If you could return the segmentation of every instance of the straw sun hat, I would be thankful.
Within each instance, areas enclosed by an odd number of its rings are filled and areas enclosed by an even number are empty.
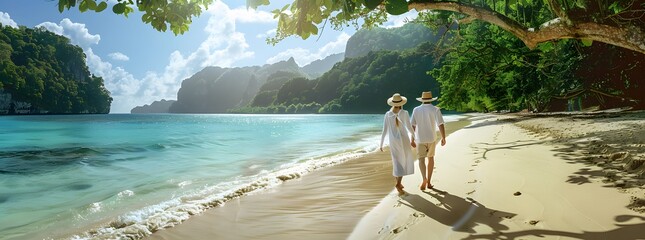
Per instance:
[[[416,99],[421,102],[430,102],[434,101],[438,99],[438,97],[432,97],[432,93],[429,91],[427,92],[423,92],[421,97]]]
[[[407,98],[402,96],[398,93],[395,93],[394,95],[387,100],[387,104],[391,106],[402,106],[407,102]]]

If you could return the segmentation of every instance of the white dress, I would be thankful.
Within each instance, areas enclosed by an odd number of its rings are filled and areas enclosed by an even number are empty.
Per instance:
[[[392,111],[388,111],[385,115],[380,147],[382,147],[386,135],[388,135],[389,143],[393,166],[393,176],[398,177],[409,175],[414,173],[414,165],[415,157],[410,142],[410,137],[414,132],[411,125],[409,115],[406,110],[400,110],[398,114],[393,113]],[[397,116],[399,120],[399,126],[396,125],[396,120]]]

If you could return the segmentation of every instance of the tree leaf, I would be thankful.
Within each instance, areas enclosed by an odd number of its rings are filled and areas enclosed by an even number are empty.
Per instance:
[[[511,10],[516,11],[517,11],[518,3],[519,5],[518,0],[508,0],[508,5]]]
[[[384,0],[365,0],[364,4],[368,9],[372,10],[379,6]]]
[[[581,39],[581,41],[583,45],[584,46],[588,47],[592,45],[593,41],[594,40],[588,39]]]
[[[537,46],[542,52],[548,52],[554,49],[554,44],[551,42],[544,42],[546,43],[542,43]]]
[[[408,4],[406,0],[388,0],[385,5],[386,9],[387,12],[392,15],[399,15],[405,13],[409,11],[408,6]]]
[[[288,7],[289,9],[290,4],[287,4],[284,6],[283,7],[280,11],[280,12],[284,12]]]
[[[148,13],[144,13],[146,14],[143,14],[141,18],[143,19],[141,20],[145,23],[148,23],[152,21],[152,15]]]
[[[578,8],[586,9],[586,5],[585,0],[579,0],[575,1],[575,6],[580,7]]]
[[[59,12],[63,13],[62,12],[64,11],[65,7],[68,3],[67,0],[60,0],[58,4],[58,8]]]
[[[118,3],[113,6],[113,9],[112,9],[115,14],[123,14],[125,10],[125,4],[123,3]]]
[[[95,8],[95,12],[100,12],[106,9],[108,5],[107,4],[106,2],[100,2],[102,3],[98,4],[96,10]]]
[[[617,2],[613,2],[608,8],[610,10],[615,14],[616,14],[623,11],[623,9],[621,5],[620,6],[620,2],[616,1]]]
[[[86,2],[88,9],[92,10],[96,9],[96,5],[97,7],[95,0],[84,0],[84,2]]]
[[[313,35],[317,35],[318,34],[318,30],[317,26],[311,23],[310,24],[309,29]]]
[[[125,6],[124,13],[124,14],[127,18],[129,16],[127,15],[135,10],[129,6]]]
[[[324,0],[324,7],[328,9],[332,9],[334,5],[334,1],[332,0]]]
[[[246,1],[247,5],[247,8],[257,9],[257,7],[264,5],[269,5],[270,3],[270,1],[268,0],[248,0]]]
[[[80,12],[84,12],[88,10],[88,6],[87,1],[83,0],[85,1],[82,1],[79,5],[79,10]]]

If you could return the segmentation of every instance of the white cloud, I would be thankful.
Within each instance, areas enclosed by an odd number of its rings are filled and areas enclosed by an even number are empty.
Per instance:
[[[240,22],[245,23],[277,23],[277,19],[273,19],[273,14],[265,11],[260,11],[248,8],[242,6],[234,9],[230,10],[230,15]],[[217,10],[213,9],[213,11],[219,11],[219,9]],[[211,9],[209,6],[209,11]]]
[[[16,22],[12,20],[9,14],[4,12],[0,12],[0,23],[4,26],[9,26],[14,28],[18,28],[18,26]]]
[[[400,15],[388,15],[388,21],[383,24],[382,27],[387,28],[395,28],[400,27],[407,23],[409,21],[416,19],[418,16],[418,12],[417,12],[413,10]]]
[[[277,29],[275,28],[269,30],[264,33],[257,34],[256,37],[260,39],[263,39],[271,35],[275,35],[275,34],[277,31]]]
[[[121,61],[129,61],[129,57],[126,55],[120,52],[113,52],[115,53],[110,53],[108,56],[114,60]]]
[[[35,27],[43,27],[48,30],[56,34],[64,36],[70,39],[71,43],[79,46],[84,49],[89,47],[94,44],[98,44],[100,40],[100,35],[96,34],[97,35],[91,35],[85,25],[86,24],[72,22],[69,18],[65,18],[58,24],[50,22],[45,22],[38,25]]]
[[[105,81],[106,88],[111,91],[112,94],[116,96],[133,95],[138,91],[141,86],[141,82],[123,68],[114,66],[110,63],[102,60],[98,55],[94,54],[92,48],[87,48],[85,52],[87,56],[86,60],[88,67],[93,74],[103,77]]]
[[[328,43],[313,53],[310,49],[296,48],[288,49],[268,59],[267,59],[266,63],[271,64],[279,61],[286,60],[293,57],[296,62],[299,66],[304,66],[316,60],[321,59],[333,54],[337,53],[344,52],[347,42],[350,37],[351,36],[346,33],[342,31],[335,41]]]

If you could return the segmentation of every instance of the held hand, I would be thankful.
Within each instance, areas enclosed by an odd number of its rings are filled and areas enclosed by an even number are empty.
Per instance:
[[[446,143],[446,139],[444,138],[442,138],[441,142],[441,146],[444,146]]]

